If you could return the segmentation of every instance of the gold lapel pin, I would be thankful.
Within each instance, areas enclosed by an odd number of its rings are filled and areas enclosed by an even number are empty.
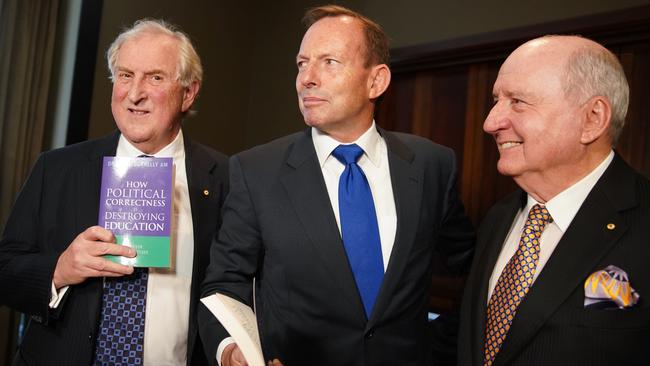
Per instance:
[[[616,225],[613,223],[608,223],[606,226],[607,229],[610,230],[610,231],[615,229]]]
[[[207,197],[207,195],[208,197],[210,193],[208,189],[204,189],[203,191],[203,195]]]

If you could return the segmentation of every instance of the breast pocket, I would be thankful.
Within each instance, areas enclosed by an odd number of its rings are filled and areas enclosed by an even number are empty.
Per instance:
[[[577,325],[592,328],[615,329],[647,329],[650,331],[650,307],[638,307],[640,308],[622,309],[609,309],[605,310],[599,309],[582,309],[580,314],[577,315],[578,320]]]

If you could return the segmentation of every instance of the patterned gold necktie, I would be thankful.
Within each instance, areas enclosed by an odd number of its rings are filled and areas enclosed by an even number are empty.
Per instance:
[[[484,365],[491,366],[505,339],[515,315],[517,308],[527,293],[533,281],[539,259],[540,244],[539,240],[545,227],[552,219],[547,209],[543,206],[536,204],[530,210],[522,232],[518,248],[505,267],[498,280],[487,307]]]

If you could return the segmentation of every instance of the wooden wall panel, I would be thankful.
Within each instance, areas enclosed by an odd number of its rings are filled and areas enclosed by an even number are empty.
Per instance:
[[[617,146],[617,150],[625,159],[630,164],[650,177],[650,109],[647,104],[650,100],[650,42],[623,47],[619,50],[618,55],[622,62],[630,87],[630,103],[624,129]]]

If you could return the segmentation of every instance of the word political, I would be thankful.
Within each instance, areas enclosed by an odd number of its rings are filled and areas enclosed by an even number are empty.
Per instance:
[[[125,206],[148,207],[165,207],[167,198],[165,190],[161,189],[153,189],[147,188],[148,182],[140,181],[127,181],[125,187],[113,188],[107,188],[106,193],[106,199],[105,203],[107,207],[114,206]]]

